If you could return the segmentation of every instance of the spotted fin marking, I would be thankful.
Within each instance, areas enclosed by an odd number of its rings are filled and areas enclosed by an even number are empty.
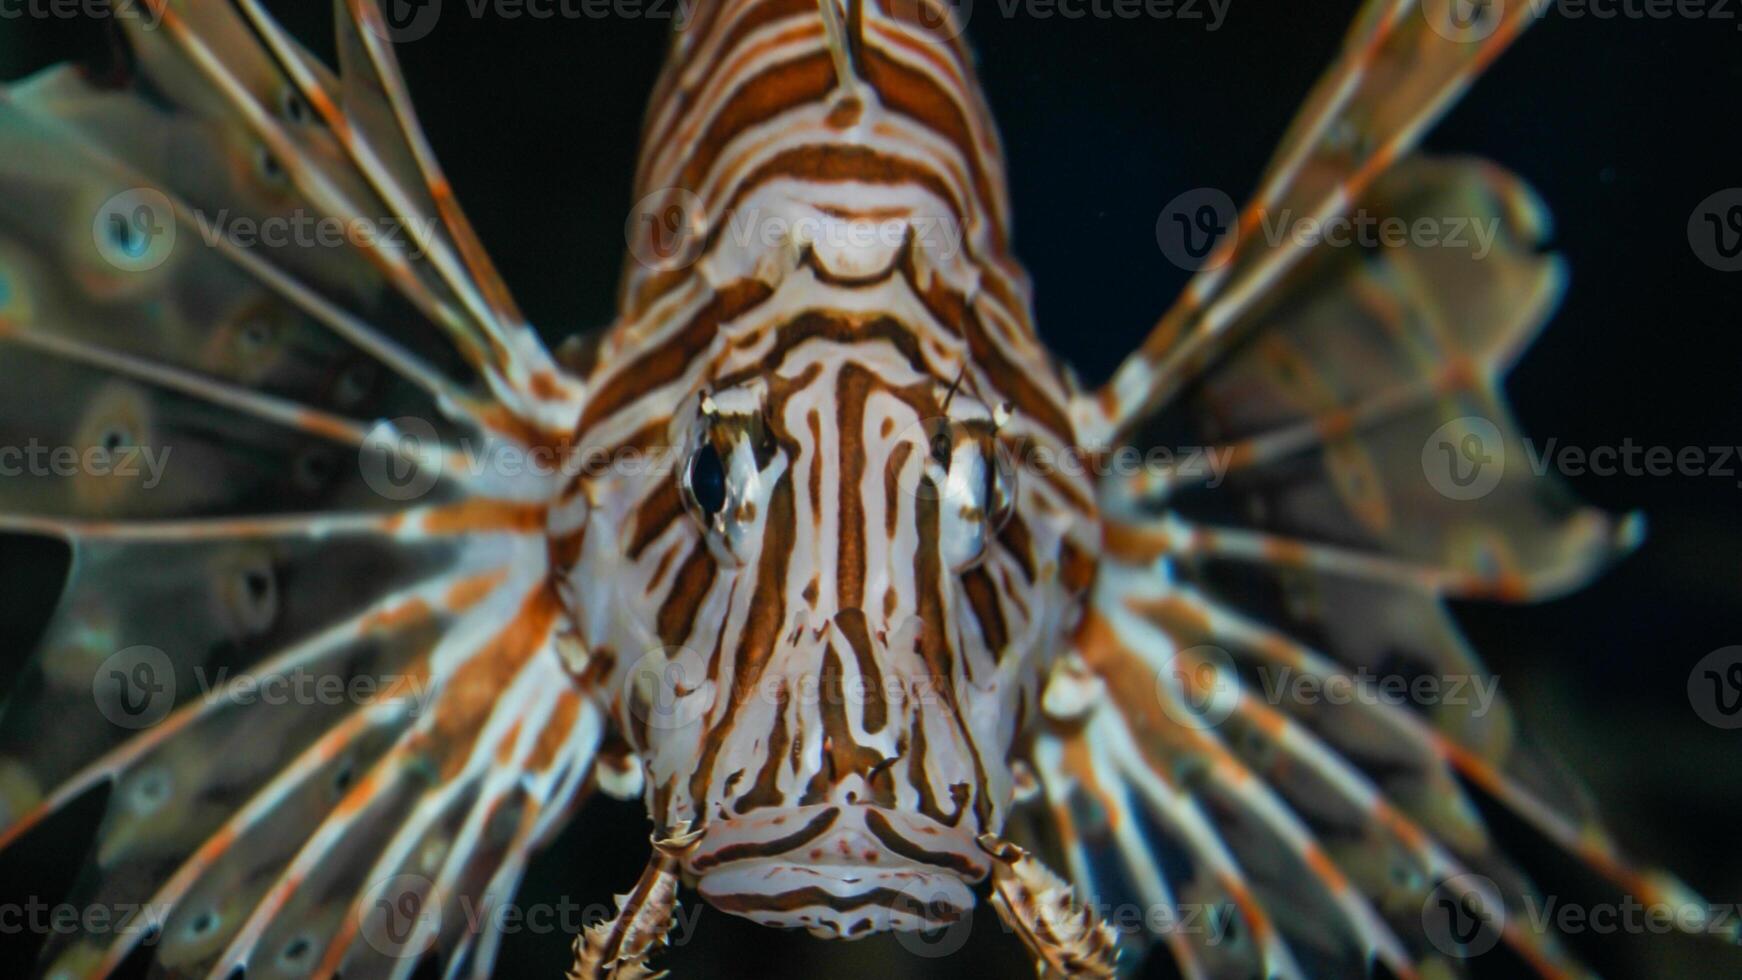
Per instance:
[[[460,439],[482,452],[553,444],[580,416],[581,386],[556,369],[484,257],[418,132],[373,3],[339,3],[341,74],[322,66],[247,0],[238,5],[151,1],[159,29],[126,25],[134,78],[107,89],[64,67],[0,90],[0,432],[8,444],[64,446],[112,466],[48,467],[0,484],[0,530],[64,539],[74,551],[69,581],[39,649],[0,710],[0,849],[14,844],[90,789],[111,786],[108,808],[69,902],[162,909],[157,931],[51,937],[43,969],[78,978],[106,976],[149,936],[158,967],[180,976],[245,967],[251,976],[407,977],[433,951],[452,975],[487,976],[500,936],[463,913],[510,899],[532,847],[552,831],[585,786],[605,722],[554,654],[566,618],[549,582],[549,533],[571,525],[555,481],[511,480],[466,466]],[[398,237],[344,237],[327,248],[238,237],[273,220],[404,229]],[[337,679],[343,692],[267,700],[262,686]],[[411,418],[428,427],[380,442],[370,437],[375,420]]]

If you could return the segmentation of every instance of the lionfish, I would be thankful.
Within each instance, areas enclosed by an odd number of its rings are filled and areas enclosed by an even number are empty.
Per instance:
[[[1447,597],[1523,600],[1568,589],[1637,539],[1637,521],[1601,516],[1516,466],[1480,495],[1437,492],[1422,468],[1426,433],[1474,417],[1519,451],[1498,380],[1555,304],[1564,278],[1532,192],[1494,165],[1417,154],[1421,131],[1524,28],[1528,4],[1453,9],[1458,0],[1370,0],[1239,217],[1177,303],[1102,388],[1085,387],[1041,346],[1012,244],[1000,146],[954,12],[929,0],[718,0],[676,33],[647,117],[619,309],[610,327],[549,349],[515,306],[419,130],[383,10],[371,0],[336,3],[336,68],[313,55],[254,0],[148,0],[123,26],[127,69],[115,77],[53,67],[0,95],[0,429],[101,462],[154,448],[174,453],[154,487],[108,466],[10,476],[0,487],[0,529],[67,541],[75,559],[61,602],[0,724],[0,849],[99,786],[110,796],[72,902],[165,910],[151,928],[50,936],[40,963],[48,977],[104,977],[146,945],[160,975],[406,977],[433,956],[447,975],[488,975],[502,935],[457,910],[510,902],[534,851],[592,791],[644,800],[653,828],[645,873],[574,945],[574,977],[647,977],[686,887],[717,910],[833,939],[959,922],[983,890],[1045,976],[1114,976],[1160,945],[1185,977],[1451,976],[1470,968],[1434,916],[1469,910],[1544,976],[1584,974],[1561,942],[1513,917],[1532,886],[1491,840],[1474,796],[1496,800],[1643,902],[1692,902],[1682,884],[1624,860],[1573,783],[1521,742],[1506,707],[1266,697],[1266,677],[1483,676],[1443,605]],[[1493,251],[1413,245],[1361,250],[1254,233],[1267,214],[1323,219],[1354,213],[1493,222]],[[1110,474],[1097,460],[1184,431],[1227,454],[1225,482],[1177,465]],[[209,233],[215,216],[423,229],[322,243]],[[270,680],[380,680],[372,696],[264,698]],[[1117,932],[1097,908],[1223,911],[1214,934],[1159,916]]]

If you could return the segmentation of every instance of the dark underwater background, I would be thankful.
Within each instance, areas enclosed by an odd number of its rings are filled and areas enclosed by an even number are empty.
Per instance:
[[[1547,201],[1572,278],[1564,305],[1511,374],[1507,390],[1526,435],[1573,445],[1733,446],[1742,443],[1742,274],[1709,269],[1689,246],[1689,214],[1713,192],[1742,184],[1742,8],[1727,19],[1546,19],[1515,45],[1426,139],[1428,150],[1491,157],[1525,177]],[[1233,0],[1216,30],[1203,19],[1041,19],[979,0],[967,29],[1008,156],[1017,250],[1034,278],[1041,335],[1088,380],[1101,380],[1167,307],[1187,278],[1158,249],[1154,228],[1162,206],[1182,190],[1210,185],[1244,200],[1300,100],[1336,51],[1357,3]],[[1688,673],[1705,654],[1742,640],[1742,476],[1584,476],[1567,481],[1587,500],[1615,511],[1642,510],[1650,527],[1645,545],[1586,590],[1532,607],[1460,605],[1457,613],[1531,734],[1579,772],[1633,855],[1672,868],[1714,903],[1742,901],[1742,732],[1706,725],[1689,703]],[[667,19],[542,20],[465,17],[463,0],[453,0],[434,33],[399,49],[425,128],[479,231],[529,316],[553,339],[603,324],[612,316],[641,115],[662,56]],[[693,939],[658,962],[679,977],[897,978],[1033,975],[1016,941],[983,906],[966,947],[947,958],[914,957],[889,937],[838,945],[771,931],[705,908]],[[640,806],[599,798],[532,865],[519,902],[599,905],[632,883],[644,862],[647,826]],[[18,672],[54,600],[66,557],[54,546],[0,535],[0,691]],[[1605,975],[1620,977],[1742,976],[1742,952],[1683,937],[1579,935],[1568,941]],[[94,798],[28,853],[0,859],[0,902],[31,894],[57,902],[101,810]],[[0,77],[12,79],[60,59],[100,56],[107,44],[100,24],[0,16]],[[1494,820],[1543,889],[1566,902],[1616,902],[1616,894],[1506,817]],[[522,931],[507,938],[497,976],[556,980],[569,963],[566,935]],[[318,51],[330,51],[325,2],[270,3]],[[37,937],[0,934],[0,977],[23,976]],[[1479,976],[1514,974],[1496,953],[1477,962]]]

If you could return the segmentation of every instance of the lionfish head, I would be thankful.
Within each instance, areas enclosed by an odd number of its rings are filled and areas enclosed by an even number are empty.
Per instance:
[[[620,660],[618,718],[645,767],[647,798],[657,827],[701,830],[683,865],[709,903],[757,921],[833,937],[944,926],[969,910],[990,862],[976,838],[998,830],[1014,795],[1011,752],[1034,707],[1040,660],[1061,613],[1049,582],[1057,541],[1025,507],[1012,454],[1009,410],[974,397],[970,385],[920,372],[892,343],[857,341],[806,344],[770,371],[761,365],[698,391],[671,419],[668,437],[678,449],[668,473],[648,474],[641,507],[616,531],[627,559],[612,573],[619,621],[638,624],[640,647]],[[656,544],[646,544],[659,512],[681,506]]]

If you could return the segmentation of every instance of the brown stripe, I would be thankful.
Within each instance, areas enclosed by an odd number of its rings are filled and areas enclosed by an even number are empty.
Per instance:
[[[811,448],[808,473],[808,486],[812,510],[813,525],[820,526],[823,518],[822,485],[824,449],[821,430],[820,413],[814,408],[807,412],[806,417],[807,428],[811,436]]]
[[[1016,560],[1025,580],[1030,583],[1034,582],[1035,572],[1033,561],[1033,543],[1019,508],[1013,513],[1000,533],[1000,537],[1009,552]]]
[[[905,495],[900,485],[900,475],[914,449],[914,442],[904,441],[895,446],[886,462],[884,485],[885,528],[887,536],[892,543],[897,534],[900,511],[900,503]]]
[[[727,34],[715,48],[715,54],[704,74],[693,88],[674,93],[674,89],[694,65],[688,59],[671,57],[649,104],[662,107],[673,96],[684,100],[687,109],[702,101],[701,95],[719,84],[730,83],[730,78],[720,78],[723,63],[735,55],[748,35],[779,19],[816,12],[814,0],[765,0],[738,8],[736,17],[726,28]],[[705,46],[714,27],[713,20],[727,5],[724,1],[696,5],[705,11],[706,22],[687,25],[679,39],[693,39],[692,52]],[[668,128],[657,133],[644,133],[642,147],[662,147],[668,144],[674,129]],[[686,112],[678,112],[671,115],[672,127],[683,126],[693,116]]]
[[[723,289],[682,328],[656,346],[642,353],[623,369],[610,376],[589,401],[577,431],[582,435],[627,405],[681,377],[695,359],[710,350],[721,323],[737,316],[765,300],[772,292],[767,284],[751,279],[738,281]]]
[[[846,346],[887,341],[917,373],[935,376],[924,357],[915,330],[888,316],[865,320],[846,313],[809,311],[781,324],[769,349],[759,362],[715,378],[712,383],[716,389],[730,388],[757,377],[769,381],[771,397],[787,398],[808,386],[821,373],[822,365],[813,361],[799,376],[789,381],[776,373],[792,351],[811,342],[834,343]]]
[[[638,560],[649,545],[660,537],[672,523],[683,515],[684,509],[680,493],[675,480],[667,479],[660,481],[651,493],[635,511],[631,536],[626,555],[632,560]]]
[[[877,90],[884,105],[895,112],[909,117],[954,145],[967,163],[976,196],[981,203],[981,211],[991,226],[993,239],[1002,243],[1005,239],[1005,230],[994,206],[997,194],[959,103],[951,95],[928,76],[912,70],[873,48],[865,65],[867,81]]]
[[[794,500],[791,471],[781,473],[771,494],[770,513],[765,525],[764,537],[746,621],[737,643],[731,692],[725,715],[709,740],[691,778],[691,796],[699,801],[704,799],[721,751],[731,730],[741,698],[751,696],[762,670],[778,642],[786,614],[786,581],[793,544]]]
[[[657,613],[657,633],[667,646],[678,646],[688,638],[694,625],[698,611],[711,590],[719,568],[705,542],[697,541],[676,575],[672,587]]]
[[[850,181],[886,185],[918,184],[952,209],[950,217],[958,227],[964,227],[962,206],[947,182],[928,166],[908,159],[887,154],[868,146],[829,143],[801,145],[782,152],[732,183],[733,193],[725,210],[728,215],[760,185],[773,180],[792,177],[815,181],[844,182]]]
[[[837,580],[839,609],[860,609],[863,605],[866,568],[863,487],[865,464],[864,415],[866,403],[875,377],[855,362],[849,361],[842,365],[837,376],[836,407],[837,440],[839,456]]]
[[[997,590],[983,565],[971,569],[962,576],[963,585],[972,611],[979,624],[982,635],[995,660],[1001,659],[1001,655],[1008,643],[1008,631]]]
[[[794,851],[825,833],[834,825],[840,814],[840,809],[831,806],[819,814],[803,827],[788,836],[764,842],[749,842],[731,845],[697,859],[693,864],[694,871],[700,872],[728,863],[759,858],[774,857]]]
[[[841,913],[866,908],[889,908],[911,912],[930,921],[946,924],[958,921],[968,910],[936,901],[921,906],[908,892],[885,888],[876,888],[844,895],[836,895],[819,887],[813,886],[774,894],[746,893],[732,893],[710,896],[708,902],[721,911],[742,914],[764,911],[787,912],[806,907],[821,906]]]
[[[953,655],[946,640],[947,618],[945,611],[941,558],[936,544],[940,535],[939,504],[941,492],[928,476],[922,478],[921,492],[915,498],[918,548],[915,557],[916,607],[921,626],[918,641],[921,655],[932,675],[931,680],[950,703],[954,701]]]
[[[835,623],[853,652],[863,684],[865,700],[862,709],[862,723],[866,732],[873,735],[882,730],[887,722],[887,708],[883,686],[883,676],[872,646],[867,615],[863,609],[849,608],[840,611],[835,617]]]
[[[711,119],[703,135],[689,154],[677,182],[680,187],[699,189],[728,143],[742,133],[792,109],[821,100],[834,88],[835,80],[832,60],[827,51],[819,51],[768,68],[740,84],[730,98]]]
[[[918,809],[920,813],[942,824],[953,827],[958,825],[966,808],[959,801],[954,813],[946,813],[941,809],[936,795],[932,789],[928,766],[930,757],[923,713],[915,713],[913,717],[910,748],[908,754],[908,778],[918,797]]]
[[[976,880],[985,873],[985,868],[976,864],[962,855],[950,852],[928,850],[901,836],[881,813],[874,809],[867,809],[864,813],[864,821],[868,830],[891,852],[919,863],[948,869],[968,880]]]
[[[1019,411],[1068,444],[1075,444],[1074,430],[1064,412],[1049,394],[1036,385],[1029,370],[1018,366],[1006,357],[1001,345],[994,342],[988,335],[976,312],[969,305],[964,311],[964,332],[972,358],[999,391],[1009,396]]]
[[[838,653],[832,643],[825,648],[822,669],[819,679],[820,714],[823,728],[826,765],[818,774],[826,783],[813,778],[811,790],[822,790],[852,774],[858,774],[868,779],[871,773],[886,760],[880,751],[861,745],[854,740],[845,705],[847,695],[844,682],[844,673]]]
[[[733,808],[739,815],[763,807],[778,807],[787,801],[779,789],[778,782],[780,771],[787,760],[787,749],[791,742],[791,734],[786,718],[788,694],[784,686],[778,692],[774,718],[766,744],[766,756],[763,764],[750,788],[735,801]]]

